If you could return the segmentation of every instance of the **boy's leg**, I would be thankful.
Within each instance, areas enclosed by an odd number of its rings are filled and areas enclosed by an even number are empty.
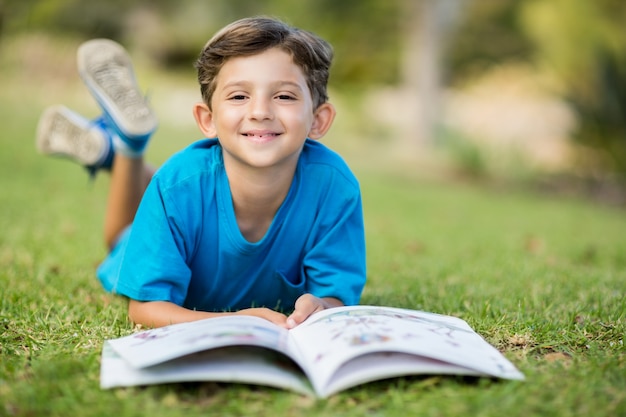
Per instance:
[[[91,121],[61,105],[48,108],[43,113],[38,123],[36,143],[38,150],[44,154],[71,159],[84,166],[93,174],[100,169],[111,170],[110,188],[104,224],[104,234],[107,247],[112,248],[121,232],[131,223],[144,192],[154,172],[154,168],[144,162],[143,157],[129,158],[114,151],[110,132],[106,125],[97,120]]]
[[[127,226],[131,224],[134,218],[135,214],[144,192],[154,173],[155,169],[144,161],[143,157],[135,158],[130,158],[120,154],[116,154],[111,172],[111,179],[104,222],[104,237],[107,247],[112,248],[115,244],[117,239]]]
[[[153,168],[144,162],[143,155],[149,139],[157,126],[157,119],[138,86],[130,57],[121,45],[106,39],[95,39],[84,43],[78,48],[77,61],[80,76],[102,109],[105,122],[111,133],[115,156],[111,172],[111,181],[105,217],[104,231],[105,241],[108,247],[113,247],[122,231],[131,224],[144,192],[154,172]]]

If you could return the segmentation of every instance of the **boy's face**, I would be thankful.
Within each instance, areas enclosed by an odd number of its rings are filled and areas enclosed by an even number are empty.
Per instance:
[[[205,105],[196,116],[201,129],[209,137],[218,137],[223,149],[225,162],[228,167],[241,166],[257,168],[286,167],[294,168],[306,137],[320,138],[329,128],[335,113],[333,107],[327,102],[314,111],[312,99],[305,77],[300,67],[295,64],[288,53],[278,48],[272,48],[256,55],[232,58],[224,64],[217,77],[216,88],[211,101],[211,111]]]

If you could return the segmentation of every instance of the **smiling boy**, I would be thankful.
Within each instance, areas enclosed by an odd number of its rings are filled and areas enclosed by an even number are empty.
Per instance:
[[[358,302],[365,282],[365,249],[361,197],[358,183],[342,158],[318,142],[330,128],[336,113],[325,93],[333,49],[319,37],[273,19],[260,17],[239,20],[222,29],[205,46],[196,64],[203,101],[193,106],[193,114],[200,130],[206,137],[171,157],[156,173],[143,161],[145,146],[156,126],[151,110],[144,101],[132,102],[138,90],[126,52],[104,41],[88,43],[79,49],[79,68],[82,76],[104,111],[104,117],[96,123],[85,123],[68,109],[56,107],[43,114],[37,141],[43,153],[70,156],[93,169],[111,165],[111,183],[105,223],[105,239],[112,250],[97,272],[105,289],[129,298],[129,316],[133,322],[153,327],[227,314],[247,314],[261,317],[290,329],[318,310]],[[78,150],[87,141],[103,144],[97,157],[81,157]],[[111,93],[111,86],[126,85],[127,95]],[[115,73],[116,83],[105,77]]]

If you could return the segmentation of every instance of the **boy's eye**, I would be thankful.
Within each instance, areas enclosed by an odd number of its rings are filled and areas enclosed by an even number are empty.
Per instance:
[[[234,95],[230,97],[230,100],[243,100],[247,97],[244,95]]]

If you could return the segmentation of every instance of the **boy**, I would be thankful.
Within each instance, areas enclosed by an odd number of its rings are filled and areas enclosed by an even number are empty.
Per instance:
[[[129,317],[133,322],[151,327],[227,314],[247,314],[261,317],[290,329],[318,310],[358,302],[365,282],[365,249],[361,199],[358,183],[342,159],[319,142],[334,121],[335,109],[327,100],[326,89],[333,50],[324,40],[271,18],[245,18],[223,28],[205,46],[196,64],[203,101],[192,108],[199,129],[206,137],[173,156],[155,173],[141,158],[149,138],[156,127],[156,119],[137,88],[130,60],[122,47],[109,40],[88,41],[78,49],[79,73],[103,110],[103,117],[91,123],[65,108],[56,106],[43,113],[38,130],[38,147],[44,153],[73,157],[94,172],[100,168],[111,169],[111,183],[105,221],[105,240],[112,251],[98,269],[98,276],[106,290],[129,297]]]

